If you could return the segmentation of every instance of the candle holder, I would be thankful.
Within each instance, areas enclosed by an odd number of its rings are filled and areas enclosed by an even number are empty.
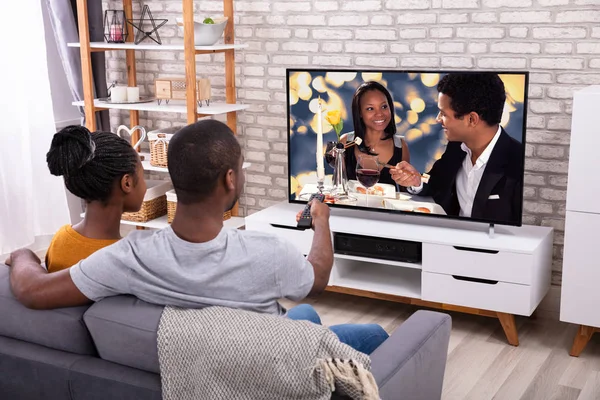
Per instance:
[[[111,43],[125,43],[127,39],[128,35],[126,24],[126,18],[125,14],[123,10],[106,10],[104,17],[104,37],[106,42]]]

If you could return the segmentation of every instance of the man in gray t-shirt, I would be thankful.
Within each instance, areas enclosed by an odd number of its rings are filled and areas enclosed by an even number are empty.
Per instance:
[[[275,314],[284,314],[285,310],[277,303],[277,299],[285,297],[295,301],[303,300],[312,289],[314,281],[313,267],[292,244],[275,236],[252,231],[243,231],[232,229],[222,229],[214,239],[204,243],[190,243],[178,237],[172,227],[153,232],[136,231],[107,249],[97,252],[70,269],[72,279],[76,287],[90,300],[97,301],[103,298],[120,294],[133,294],[146,302],[192,308],[209,305],[217,305]]]
[[[193,308],[214,305],[282,315],[287,313],[276,301],[281,298],[300,301],[310,294],[318,294],[326,288],[333,263],[333,257],[328,206],[316,201],[311,206],[314,235],[311,251],[306,258],[291,244],[275,236],[256,232],[223,229],[223,212],[231,209],[237,201],[244,185],[243,160],[239,143],[227,125],[213,120],[204,120],[183,128],[174,135],[169,144],[168,155],[170,176],[178,198],[177,211],[171,226],[155,232],[135,232],[113,245],[98,251],[69,269],[48,274],[32,251],[22,250],[13,253],[7,263],[11,265],[11,285],[14,295],[25,305],[32,308],[54,308],[79,305],[121,294],[130,294],[151,303]],[[342,341],[365,353],[370,353],[388,337],[379,325],[366,325],[343,325],[330,327]],[[288,315],[291,319],[304,319],[320,323],[318,316],[309,305],[290,309]]]

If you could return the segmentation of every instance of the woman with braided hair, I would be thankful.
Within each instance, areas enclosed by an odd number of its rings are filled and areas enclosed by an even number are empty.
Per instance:
[[[127,141],[110,132],[91,132],[83,126],[68,126],[54,135],[47,157],[47,163],[51,174],[64,177],[66,188],[74,195],[86,201],[87,205],[84,220],[74,226],[65,225],[54,235],[46,256],[46,265],[49,272],[69,268],[98,250],[114,243],[120,239],[120,221],[123,212],[138,212],[142,204],[146,188],[141,161],[137,153]]]

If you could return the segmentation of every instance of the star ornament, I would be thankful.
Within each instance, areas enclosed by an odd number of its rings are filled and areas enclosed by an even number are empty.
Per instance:
[[[127,23],[133,26],[136,30],[135,43],[136,45],[148,38],[160,45],[163,43],[157,30],[167,23],[168,19],[154,19],[148,5],[144,5],[141,16],[136,26],[136,20],[127,20]],[[151,24],[153,29],[149,31],[144,31],[144,25],[147,20]],[[152,36],[155,34],[156,38]]]

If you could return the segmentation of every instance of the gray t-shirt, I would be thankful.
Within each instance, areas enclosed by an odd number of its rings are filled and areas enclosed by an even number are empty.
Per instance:
[[[313,267],[292,244],[275,236],[263,233],[233,229],[222,229],[216,238],[206,243],[192,243],[183,240],[176,235],[170,226],[158,231],[135,231],[120,241],[93,254],[70,269],[71,276],[76,286],[85,296],[94,301],[121,294],[130,294],[150,303],[193,308],[215,305],[281,315],[285,314],[285,309],[278,304],[277,299],[284,298],[299,301],[306,297],[312,288],[314,280]]]

